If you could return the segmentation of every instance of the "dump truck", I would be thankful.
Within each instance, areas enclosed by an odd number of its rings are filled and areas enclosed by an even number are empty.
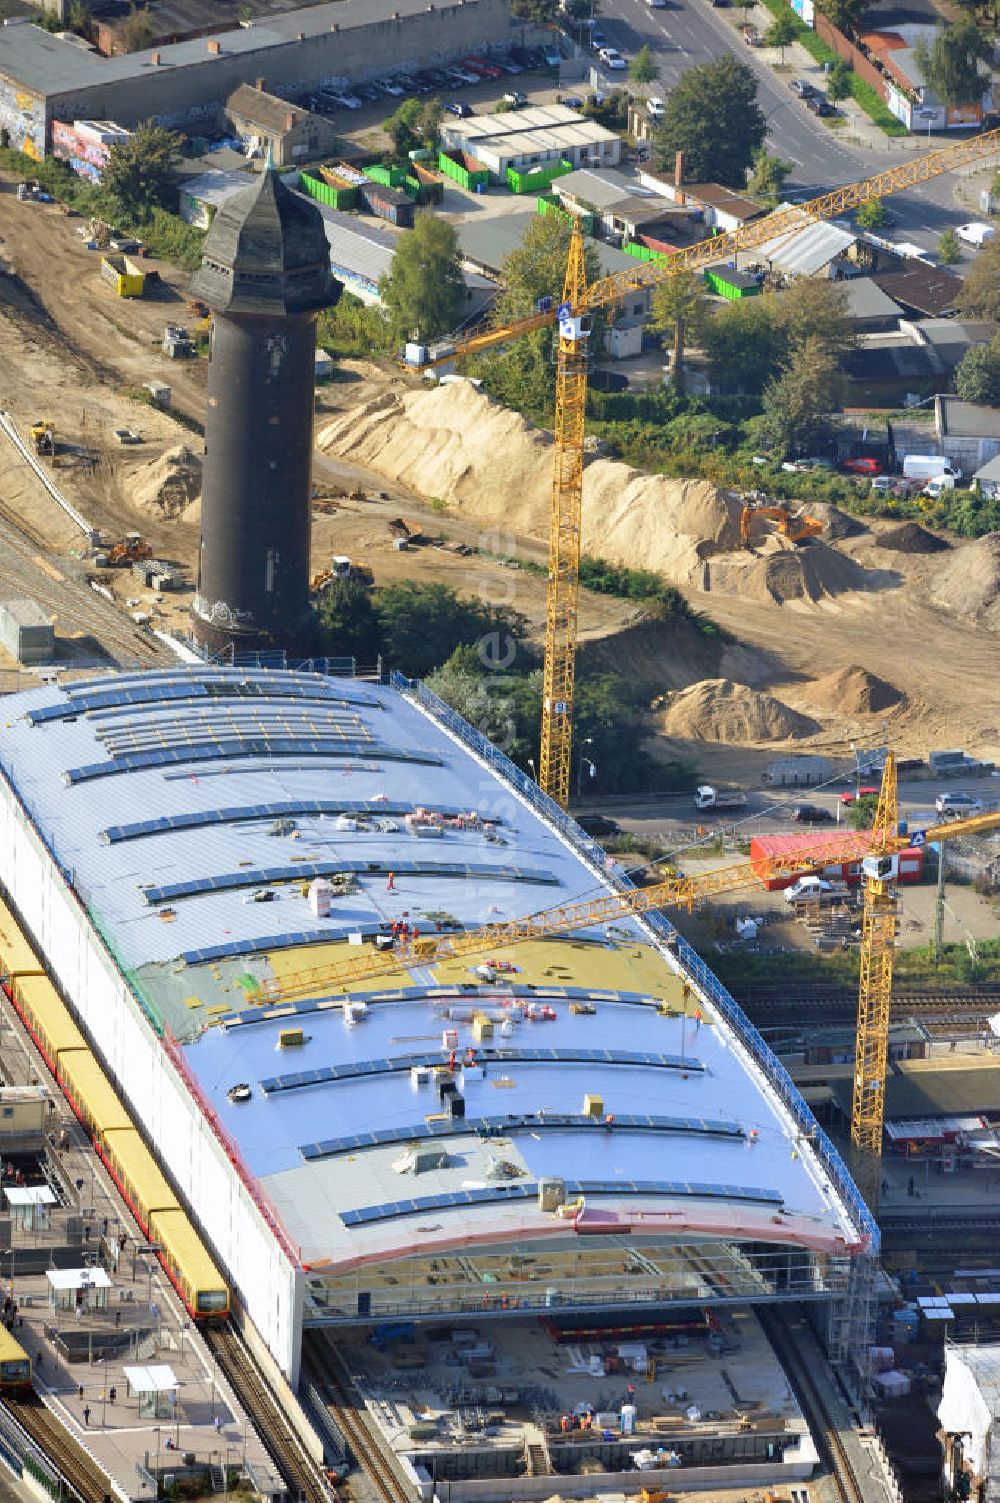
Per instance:
[[[125,254],[104,254],[101,259],[100,272],[102,280],[112,286],[120,298],[143,297],[145,288],[145,274],[139,264]]]
[[[717,789],[711,785],[699,785],[696,790],[694,798],[695,808],[702,811],[717,809],[732,809],[745,807],[747,803],[747,794],[739,790]]]
[[[34,422],[31,429],[31,436],[36,454],[45,457],[54,457],[56,447],[53,419],[39,419]]]

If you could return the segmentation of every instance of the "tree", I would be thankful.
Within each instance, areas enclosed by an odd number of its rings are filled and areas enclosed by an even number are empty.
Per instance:
[[[848,311],[848,295],[843,284],[824,278],[807,276],[796,279],[789,288],[773,298],[773,313],[779,328],[784,334],[789,351],[798,350],[811,338],[819,340],[826,351],[839,363],[857,344],[857,335]]]
[[[462,599],[444,584],[407,581],[384,588],[378,596],[376,608],[383,655],[389,666],[399,668],[411,676],[422,677],[445,662],[459,645],[481,645],[483,662],[502,663],[516,652],[517,639],[525,631],[524,619],[516,612],[506,608],[493,609],[475,601]]]
[[[126,53],[134,53],[145,49],[151,44],[154,34],[154,26],[147,7],[137,8],[134,3],[130,5],[129,14],[121,21],[120,34]]]
[[[512,0],[511,13],[516,19],[539,25],[550,25],[556,22],[559,12],[559,5],[558,0]]]
[[[779,202],[783,185],[793,169],[793,163],[784,161],[777,156],[768,154],[766,146],[761,146],[754,158],[751,178],[748,189],[749,195],[773,206]]]
[[[847,820],[851,827],[857,830],[870,829],[874,823],[878,802],[878,795],[863,794],[852,801],[847,810]]]
[[[570,222],[560,214],[531,217],[520,246],[504,257],[501,269],[501,293],[495,306],[494,321],[500,326],[534,313],[539,300],[548,296],[558,302],[563,287],[571,232]],[[555,386],[555,368],[552,352],[552,330],[544,329],[517,339],[502,351],[491,352],[477,361],[477,369],[492,394],[509,407],[531,414],[543,422],[550,422]],[[601,274],[596,252],[591,245],[586,252],[587,279],[592,282]],[[598,349],[602,325],[596,319],[590,345]]]
[[[763,411],[766,430],[774,446],[783,453],[810,446],[829,432],[829,414],[841,404],[843,381],[836,360],[817,337],[810,336],[788,359],[780,375],[766,387],[763,397]]]
[[[942,265],[951,265],[961,261],[961,251],[957,237],[953,229],[948,228],[940,235],[938,243],[938,259]]]
[[[884,227],[888,221],[888,215],[881,198],[873,198],[861,204],[856,215],[857,224],[861,229],[876,230]]]
[[[980,250],[970,268],[964,284],[956,299],[957,310],[963,315],[986,320],[1000,321],[1000,236],[995,236]]]
[[[930,47],[923,36],[917,40],[916,57],[929,92],[945,105],[956,106],[978,103],[989,80],[980,70],[979,63],[988,61],[992,52],[992,42],[985,29],[970,17],[961,17],[951,25],[938,29]]]
[[[360,357],[389,353],[395,344],[391,326],[379,306],[366,304],[345,289],[336,305],[320,313],[317,329],[317,343],[335,357],[355,356]]]
[[[659,67],[650,50],[648,45],[644,44],[637,53],[632,61],[630,68],[630,76],[633,82],[639,85],[649,85],[659,76]]]
[[[867,4],[867,0],[823,0],[820,7],[829,20],[837,29],[846,34],[852,29]]]
[[[331,581],[321,595],[317,608],[317,622],[321,648],[330,656],[351,656],[364,665],[374,664],[378,656],[380,643],[380,632],[369,586],[358,579],[337,578]]]
[[[428,212],[417,214],[414,229],[400,237],[390,271],[380,282],[379,291],[394,333],[399,338],[409,338],[416,331],[422,340],[434,338],[453,330],[459,322],[466,303],[466,293],[456,232],[451,224]]]
[[[996,336],[989,344],[973,346],[964,355],[955,373],[956,392],[963,401],[1000,406],[1000,336]]]
[[[112,146],[102,177],[102,188],[116,200],[122,215],[141,222],[149,219],[154,208],[171,208],[176,198],[176,180],[173,161],[181,146],[181,136],[149,121],[138,126],[127,140]]]
[[[415,97],[403,101],[393,115],[386,120],[384,127],[392,143],[392,161],[406,162],[410,151],[422,148],[437,149],[440,125],[444,110],[437,99],[425,101]]]
[[[788,350],[787,336],[778,324],[773,308],[776,299],[768,296],[753,296],[725,306],[711,320],[704,335],[704,345],[708,358],[712,391],[759,396],[767,383],[776,373]]]
[[[785,11],[777,15],[764,34],[764,42],[766,46],[780,49],[780,63],[784,64],[785,49],[797,36],[801,25],[790,11]]]
[[[831,66],[827,81],[827,96],[833,103],[851,96],[852,69],[846,60],[838,57]]]
[[[655,166],[672,170],[677,151],[684,153],[685,173],[690,181],[713,181],[742,190],[754,156],[765,141],[767,128],[765,118],[757,102],[757,83],[752,70],[729,53],[717,60],[686,69],[668,97],[664,118],[653,131],[652,152]]]
[[[652,312],[650,326],[654,331],[672,338],[673,346],[670,375],[672,384],[679,392],[684,390],[683,362],[686,340],[699,344],[704,335],[710,314],[704,281],[699,274],[689,271],[682,271],[655,287],[652,296]]]

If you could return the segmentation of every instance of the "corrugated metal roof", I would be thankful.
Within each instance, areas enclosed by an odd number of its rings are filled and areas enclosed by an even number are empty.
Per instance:
[[[784,233],[761,245],[753,254],[792,275],[812,275],[824,269],[835,257],[844,253],[856,240],[856,235],[831,223],[812,222],[799,229]]]

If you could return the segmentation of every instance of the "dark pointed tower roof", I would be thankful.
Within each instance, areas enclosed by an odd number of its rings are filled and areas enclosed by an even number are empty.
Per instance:
[[[336,302],[340,288],[331,275],[328,244],[319,208],[287,188],[271,164],[270,153],[259,181],[229,198],[217,212],[205,241],[202,264],[192,279],[191,292],[216,312],[272,316],[314,311]]]

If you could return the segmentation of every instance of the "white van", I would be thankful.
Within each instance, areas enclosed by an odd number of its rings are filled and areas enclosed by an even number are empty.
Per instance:
[[[785,889],[784,895],[787,903],[792,904],[800,900],[819,896],[832,891],[832,884],[827,880],[815,875],[806,875],[801,877],[791,886]]]
[[[956,481],[949,473],[932,478],[922,489],[922,494],[932,500],[937,500],[946,492],[955,489]]]
[[[963,479],[963,472],[944,455],[912,454],[904,456],[902,468],[904,478],[926,481],[946,475],[951,477],[954,482]]]

